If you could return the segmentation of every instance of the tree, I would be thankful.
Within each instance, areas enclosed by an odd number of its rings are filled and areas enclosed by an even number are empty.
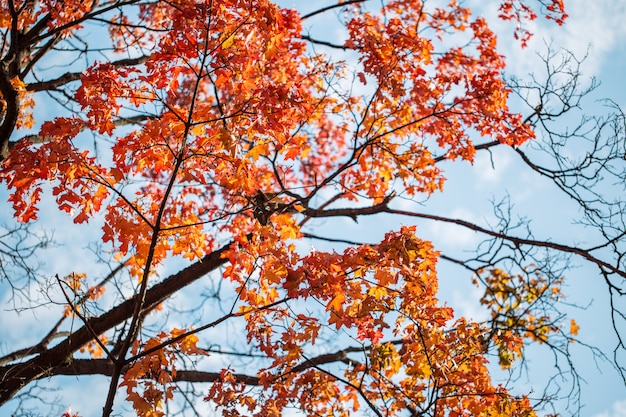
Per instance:
[[[100,374],[110,377],[108,393],[102,395],[103,415],[110,416],[122,395],[140,416],[163,415],[179,392],[181,413],[192,413],[198,396],[224,415],[282,415],[295,408],[305,415],[348,415],[363,409],[375,415],[533,415],[548,398],[533,398],[491,381],[489,361],[509,369],[520,360],[527,343],[543,343],[565,358],[579,326],[558,311],[563,279],[559,255],[579,257],[598,266],[613,295],[621,294],[623,239],[622,203],[586,194],[600,171],[622,176],[611,163],[623,157],[618,133],[624,117],[618,112],[584,133],[559,134],[552,122],[575,106],[582,95],[575,76],[562,82],[567,67],[549,66],[549,81],[529,84],[503,78],[504,58],[496,49],[496,37],[485,20],[453,1],[449,3],[353,0],[301,12],[265,1],[119,0],[83,2],[2,0],[1,126],[2,178],[8,189],[16,221],[36,225],[47,192],[82,232],[100,244],[94,252],[109,272],[73,270],[68,274],[38,270],[29,263],[39,248],[21,229],[7,229],[7,239],[17,244],[2,254],[5,277],[19,298],[22,282],[47,288],[47,304],[59,303],[57,323],[32,346],[11,351],[0,360],[0,400],[21,406],[38,397],[29,391],[42,379]],[[420,211],[418,203],[444,190],[443,162],[472,163],[476,154],[510,146],[532,169],[548,177],[581,204],[590,223],[604,234],[602,244],[586,249],[539,239],[512,221],[504,204],[495,207],[500,223],[493,228]],[[388,233],[376,244],[317,233],[322,220],[388,215],[449,223],[481,233],[487,239],[468,260],[440,252],[411,225]],[[437,299],[439,260],[459,264],[486,290],[481,301],[492,316],[482,324],[460,317]],[[562,1],[505,0],[498,4],[501,18],[514,21],[522,47],[530,35],[523,24],[540,12],[560,25],[566,17]],[[557,145],[564,136],[586,138],[595,131],[594,152],[580,163],[564,158]],[[535,131],[544,131],[556,168],[536,162],[524,144],[535,139]],[[200,289],[203,282],[214,289],[200,297],[205,315],[177,307],[175,296]],[[307,22],[332,18],[346,36],[337,42]],[[35,102],[44,92],[58,104],[52,116],[38,111]],[[512,112],[507,105],[512,91],[528,102],[528,114]],[[337,250],[315,250],[311,241],[335,243]],[[224,336],[224,342],[207,339],[207,334]],[[613,127],[612,143],[602,134]],[[44,65],[49,56],[63,64]],[[19,130],[37,127],[36,133],[24,134]],[[193,384],[207,383],[200,394]]]

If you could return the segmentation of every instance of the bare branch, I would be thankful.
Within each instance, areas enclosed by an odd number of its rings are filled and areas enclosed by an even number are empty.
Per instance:
[[[45,81],[30,83],[26,85],[26,89],[33,92],[54,90],[71,82],[79,80],[81,78],[82,72],[68,72],[58,77],[58,78]],[[127,67],[139,65],[145,63],[151,56],[144,55],[136,58],[123,59],[111,62],[112,65],[118,67]]]
[[[40,376],[39,378],[46,378],[55,375],[71,375],[75,376],[86,375],[97,375],[112,376],[115,369],[115,364],[111,361],[107,359],[73,359],[64,364],[53,368],[46,374]],[[195,370],[177,370],[173,377],[173,381],[180,382],[188,382],[209,383],[217,381],[221,379],[219,372],[210,372]],[[232,374],[238,381],[253,386],[259,385],[259,378],[243,374]],[[128,367],[128,365],[122,370],[125,371]]]
[[[92,331],[97,334],[101,334],[119,324],[131,318],[137,301],[136,296],[129,299],[101,316],[88,319],[91,330],[84,326],[77,330],[72,335],[50,349],[43,352],[31,360],[0,368],[0,405],[7,401],[25,385],[50,373],[52,369],[65,363],[74,352],[78,350],[92,339]],[[221,255],[231,246],[228,244],[206,256],[201,260],[162,281],[146,291],[143,307],[145,311],[151,310],[170,296],[198,279],[215,270],[227,262]]]

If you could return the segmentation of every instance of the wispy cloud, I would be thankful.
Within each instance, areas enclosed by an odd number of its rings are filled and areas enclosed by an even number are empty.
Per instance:
[[[550,44],[557,48],[563,48],[573,53],[578,59],[588,55],[582,67],[585,76],[598,75],[611,58],[626,34],[626,27],[623,23],[626,19],[626,2],[608,1],[591,2],[584,0],[571,0],[566,3],[566,11],[570,15],[563,26],[559,26],[540,17],[535,21],[529,23],[527,27],[534,35],[526,48],[522,50],[518,41],[514,40],[510,35],[515,26],[510,22],[497,21],[497,11],[492,7],[484,8],[485,16],[494,26],[497,32],[501,33],[499,37],[500,48],[507,57],[508,72],[521,76],[537,71],[541,61],[536,51],[545,51],[544,43]]]
[[[511,153],[507,149],[497,148],[490,153],[484,152],[478,152],[473,164],[473,171],[477,176],[480,183],[483,187],[486,185],[493,186],[502,182],[502,180],[507,178],[508,170],[512,163],[513,162]]]
[[[594,415],[593,417],[626,417],[626,400],[620,400],[622,401],[617,401],[613,403],[612,408],[602,413]]]

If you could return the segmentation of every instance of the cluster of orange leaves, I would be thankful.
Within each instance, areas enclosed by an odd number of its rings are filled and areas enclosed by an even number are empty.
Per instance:
[[[524,22],[531,21],[537,18],[537,14],[532,7],[519,0],[504,0],[500,7],[499,17],[505,20],[514,20],[517,24],[514,35],[516,39],[520,39],[522,46],[526,46],[532,35],[524,26]],[[545,17],[556,22],[559,25],[563,25],[568,16],[565,11],[564,0],[552,0],[546,5],[544,4],[546,13]]]
[[[82,19],[94,6],[94,2],[75,2],[69,3],[58,0],[42,0],[37,2],[33,2],[28,0],[17,0],[12,2],[4,1],[0,2],[0,28],[11,28],[14,23],[16,24],[17,29],[24,31],[29,28],[38,21],[45,17],[44,23],[51,29],[58,29],[59,27],[68,26],[62,29],[63,35],[70,36],[76,31],[82,27],[76,21]],[[14,22],[12,18],[13,13],[18,13],[18,20]]]
[[[303,258],[296,259],[279,250],[258,254],[266,260],[258,272],[257,288],[247,285],[242,296],[248,303],[240,310],[246,319],[249,343],[255,345],[272,361],[259,372],[260,382],[264,386],[263,402],[248,392],[229,370],[224,371],[226,378],[217,386],[213,386],[207,398],[230,416],[247,415],[243,410],[254,410],[256,415],[281,415],[294,398],[308,415],[350,416],[362,406],[362,396],[371,404],[383,404],[389,416],[410,408],[426,410],[433,406],[431,394],[436,397],[437,407],[452,415],[533,416],[529,398],[512,396],[504,387],[492,384],[487,367],[488,331],[484,326],[461,318],[454,321],[452,309],[441,305],[436,296],[437,290],[436,263],[438,255],[430,243],[417,238],[414,227],[406,227],[398,232],[389,233],[379,245],[348,248],[342,253],[316,251]],[[306,346],[314,345],[322,328],[330,326],[362,343],[366,358],[344,357],[350,363],[341,378],[310,368],[294,372],[307,362]],[[227,254],[236,265],[245,265],[257,256],[249,257],[248,242],[241,242]],[[248,281],[255,268],[251,263],[248,268],[230,268],[227,274],[238,283]],[[296,305],[305,305],[323,305],[325,312],[312,315]],[[295,304],[262,308],[281,297],[293,300]],[[516,341],[501,335],[495,342],[512,350]],[[262,239],[273,239],[268,230]],[[394,342],[383,340],[394,335]]]
[[[103,295],[106,290],[105,287],[97,285],[89,286],[84,290],[85,285],[86,287],[87,274],[83,273],[77,273],[73,272],[63,278],[62,285],[65,285],[71,291],[71,295],[62,287],[65,297],[69,298],[71,305],[65,305],[64,317],[74,317],[76,313],[81,314],[82,306],[86,301],[96,301]],[[91,343],[95,346],[96,342],[95,341]],[[101,336],[105,339],[107,337]]]
[[[193,334],[188,334],[187,330],[174,328],[170,333],[161,332],[144,343],[136,342],[131,350],[132,354],[139,357],[124,374],[121,386],[126,388],[127,400],[131,402],[138,415],[148,417],[161,417],[165,415],[163,409],[164,403],[173,398],[175,388],[172,384],[176,377],[176,370],[177,354],[190,355],[200,355],[205,353],[197,347],[198,338]]]
[[[26,84],[20,79],[16,77],[11,80],[13,87],[17,92],[21,105],[19,109],[18,118],[16,122],[16,129],[29,129],[35,126],[35,122],[32,111],[35,106],[35,102],[32,93],[29,93],[26,89]]]
[[[302,256],[294,243],[302,237],[297,213],[278,212],[262,220],[255,212],[256,195],[284,194],[279,203],[296,207],[327,191],[337,188],[344,203],[365,198],[377,203],[400,187],[408,197],[442,191],[444,176],[435,163],[436,157],[474,161],[473,135],[486,136],[514,146],[533,138],[533,130],[506,106],[509,92],[500,74],[505,64],[488,23],[454,1],[436,8],[415,0],[387,0],[377,14],[352,4],[341,14],[348,36],[342,46],[357,54],[356,68],[309,48],[302,39],[303,23],[300,13],[265,0],[176,0],[141,3],[136,11],[113,16],[110,34],[117,52],[126,53],[129,45],[152,52],[142,67],[95,63],[84,71],[73,96],[81,109],[73,115],[40,122],[41,145],[19,141],[1,167],[0,178],[12,191],[9,199],[19,221],[35,221],[44,188],[49,184],[59,209],[72,215],[78,227],[102,213],[102,241],[110,245],[118,258],[127,257],[131,274],[143,280],[172,255],[196,261],[229,238],[235,242],[224,255],[229,262],[222,275],[236,284],[249,342],[268,357],[268,365],[258,373],[266,393],[260,403],[227,370],[206,396],[228,415],[238,415],[240,408],[263,416],[278,415],[295,402],[308,414],[350,415],[364,403],[385,408],[390,416],[409,407],[440,410],[441,415],[533,415],[528,398],[516,397],[490,382],[484,340],[485,328],[462,319],[454,321],[451,309],[437,302],[436,250],[410,227],[387,235],[379,245],[354,246],[341,253],[315,252]],[[133,362],[121,383],[139,416],[163,416],[162,404],[174,395],[170,384],[176,376],[174,350],[198,355],[195,335],[149,350],[183,334],[173,329],[134,346],[133,355],[150,351]],[[500,363],[507,367],[521,352],[523,336],[543,340],[556,329],[544,316],[531,316],[522,306],[534,301],[515,297],[539,297],[549,287],[541,279],[511,291],[512,278],[494,271],[483,303],[492,309],[501,331],[497,335]],[[363,345],[365,360],[352,359],[341,378],[311,368],[293,373],[306,359],[306,349],[315,343],[322,329],[331,327]],[[21,9],[17,28],[27,28],[48,13],[50,27],[64,27],[61,36],[70,36],[77,26],[69,23],[86,15],[97,2],[67,2],[45,0]],[[522,0],[502,0],[500,17],[520,22],[535,18],[535,11]],[[22,101],[19,128],[33,125],[28,110],[35,105],[22,79],[13,81]],[[119,132],[115,121],[130,108],[150,115],[140,125]],[[97,155],[79,134],[86,129],[113,142],[108,151]],[[324,306],[318,317],[280,304],[283,299]],[[562,0],[552,0],[547,7],[549,17],[560,24],[565,17]],[[7,1],[0,1],[0,28],[12,27]],[[83,348],[95,356],[101,354],[94,343]],[[519,314],[522,321],[506,323],[507,314]],[[130,15],[147,24],[132,25]],[[370,91],[358,96],[356,86]],[[69,285],[81,285],[73,276]]]
[[[89,356],[95,358],[102,358],[106,352],[101,348],[109,343],[108,337],[104,335],[100,335],[98,338],[100,342],[96,342],[94,339],[80,349],[81,354],[87,352]]]

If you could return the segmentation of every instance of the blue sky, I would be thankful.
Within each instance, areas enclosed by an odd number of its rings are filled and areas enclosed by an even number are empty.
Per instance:
[[[584,111],[589,113],[605,111],[595,100],[607,97],[626,108],[626,88],[623,81],[626,66],[626,2],[618,0],[564,0],[569,16],[565,26],[560,27],[540,19],[530,25],[530,30],[536,34],[524,51],[512,37],[510,23],[498,23],[492,10],[485,10],[485,15],[502,32],[499,41],[500,49],[508,58],[508,74],[524,78],[530,72],[541,73],[541,61],[535,52],[545,50],[545,43],[574,52],[578,56],[589,54],[581,69],[586,77],[595,77],[601,84],[588,101]],[[578,213],[576,207],[546,182],[522,167],[515,154],[509,150],[501,149],[494,152],[494,167],[486,156],[481,154],[473,165],[448,166],[448,179],[444,194],[434,197],[429,203],[429,211],[452,217],[458,217],[484,224],[489,219],[490,199],[501,199],[508,193],[518,213],[532,218],[538,237],[584,242],[588,238],[583,230],[572,224]],[[566,293],[573,304],[591,306],[586,310],[572,309],[571,314],[581,323],[581,339],[610,351],[615,341],[608,324],[608,314],[604,290],[593,267],[581,267],[568,274]],[[576,364],[586,381],[582,388],[584,408],[581,415],[597,417],[626,417],[626,389],[618,375],[607,366],[600,364],[600,369],[584,349],[575,347]],[[53,211],[43,211],[42,220],[56,224],[55,239],[64,246],[46,251],[46,266],[60,275],[73,271],[94,270],[93,260],[82,257],[84,235],[72,228],[68,218]],[[36,341],[49,325],[47,318],[57,309],[40,308],[17,315],[4,311],[0,316],[0,353],[5,353],[17,341],[23,344]],[[442,265],[440,277],[443,298],[456,308],[458,314],[480,318],[482,313],[475,298],[479,296],[454,267]],[[424,222],[418,224],[418,232],[432,239],[440,249],[459,251],[479,242],[481,238],[474,233],[444,225]],[[379,220],[341,223],[344,233],[370,241],[379,240],[386,231],[397,228],[399,224],[412,224],[410,219]],[[62,397],[84,416],[99,415],[102,401],[85,396],[76,384],[76,390]],[[542,377],[545,351],[537,350],[529,357],[531,374],[520,382],[529,385]],[[106,381],[100,377],[90,388],[90,392],[106,392]],[[0,189],[0,212],[9,213],[10,209],[6,203],[6,190]],[[480,0],[472,0],[465,3],[479,7],[484,3]],[[33,299],[44,296],[33,290]],[[75,253],[69,265],[67,254]],[[6,292],[1,298],[7,300]],[[46,111],[45,106],[37,111]]]

